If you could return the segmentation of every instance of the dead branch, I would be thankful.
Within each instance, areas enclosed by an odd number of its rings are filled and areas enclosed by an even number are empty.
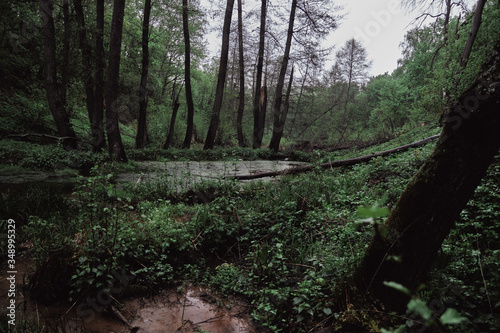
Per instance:
[[[311,171],[318,168],[327,169],[337,167],[348,166],[366,162],[374,158],[382,156],[386,156],[393,153],[407,150],[410,148],[418,147],[423,145],[430,141],[439,137],[439,135],[435,135],[425,139],[412,143],[369,155],[324,163],[315,165],[309,165],[290,168],[281,171],[267,172],[256,173],[247,175],[238,175],[230,177],[230,178],[238,180],[248,180],[269,177],[274,177],[282,175],[288,175]]]

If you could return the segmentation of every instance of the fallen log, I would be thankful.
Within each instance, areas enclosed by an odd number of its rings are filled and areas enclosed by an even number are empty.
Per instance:
[[[360,163],[366,162],[374,158],[388,155],[393,153],[407,150],[407,149],[421,146],[432,140],[436,139],[440,135],[435,135],[425,139],[412,143],[380,152],[354,158],[335,161],[314,165],[308,165],[289,168],[281,171],[267,172],[263,172],[246,175],[235,175],[237,176],[227,177],[238,180],[249,180],[267,177],[274,177],[282,175],[290,175],[310,171],[319,168],[325,169],[337,167],[354,165]]]

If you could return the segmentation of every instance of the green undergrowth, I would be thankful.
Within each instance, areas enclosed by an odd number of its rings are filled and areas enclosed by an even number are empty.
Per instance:
[[[186,192],[178,193],[176,182],[161,178],[155,184],[139,183],[122,186],[113,183],[113,174],[94,167],[89,178],[82,178],[79,185],[69,197],[52,198],[65,214],[44,214],[42,208],[31,210],[27,224],[22,231],[23,241],[32,244],[30,255],[37,261],[37,270],[30,280],[31,294],[46,302],[70,299],[74,302],[106,292],[117,299],[147,292],[153,294],[163,289],[189,283],[209,286],[224,296],[237,295],[246,298],[251,305],[253,319],[264,329],[274,332],[307,332],[334,320],[341,324],[352,319],[352,313],[334,302],[353,273],[373,235],[373,225],[366,222],[366,213],[372,210],[359,207],[378,207],[386,212],[393,208],[405,186],[432,151],[435,141],[421,147],[349,167],[315,171],[265,182],[240,183],[228,180],[219,180],[202,183]],[[458,326],[459,332],[480,331],[500,327],[498,315],[500,278],[499,273],[498,224],[499,168],[497,159],[444,245],[427,287],[417,296],[439,316],[450,306],[456,309],[467,319]],[[381,318],[370,314],[361,314],[355,317],[368,328],[385,327]],[[364,150],[358,153],[387,149],[400,144],[393,142]],[[117,288],[117,273],[129,277],[121,288]],[[401,144],[416,141],[421,134],[414,134]],[[399,324],[411,326],[403,320]]]

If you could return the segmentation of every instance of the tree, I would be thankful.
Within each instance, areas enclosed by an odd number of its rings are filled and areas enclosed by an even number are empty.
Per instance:
[[[243,34],[242,6],[242,0],[238,0],[238,39],[239,61],[239,96],[237,116],[237,133],[238,143],[240,147],[245,147],[246,144],[243,132],[243,124],[242,126],[243,119],[245,99],[245,74],[244,57]]]
[[[96,0],[96,28],[97,28],[95,40],[96,45],[95,48],[95,78],[94,101],[95,105],[91,128],[92,129],[93,149],[96,153],[102,151],[106,145],[104,132],[104,73],[105,65],[104,58],[105,54],[104,49],[104,0]]]
[[[65,93],[62,92],[62,88],[57,79],[56,52],[56,45],[55,30],[53,14],[53,0],[39,0],[43,25],[44,45],[44,59],[43,63],[44,75],[44,84],[49,107],[56,125],[57,131],[59,136],[64,138],[63,143],[65,150],[77,149],[77,141],[75,133],[70,122],[65,103]]]
[[[442,244],[460,213],[472,195],[500,147],[500,114],[497,109],[500,98],[500,90],[492,88],[500,81],[500,38],[490,58],[484,65],[480,75],[476,80],[460,97],[453,107],[448,109],[442,133],[434,151],[410,182],[386,221],[378,229],[356,274],[355,285],[361,290],[379,299],[390,309],[404,310],[408,299],[406,295],[384,285],[384,281],[395,281],[414,292],[424,280]]]
[[[118,112],[119,73],[120,65],[121,47],[123,23],[125,4],[125,0],[114,0],[111,28],[109,56],[108,69],[108,74],[105,97],[106,121],[106,130],[108,139],[109,153],[112,158],[119,161],[126,162],[127,160],[126,154],[122,143],[119,125]]]
[[[282,94],[284,86],[284,82],[290,56],[290,52],[294,26],[295,16],[297,5],[297,0],[292,0],[289,21],[287,37],[283,58],[276,88],[275,99],[273,107],[273,132],[269,148],[276,152],[279,150],[279,145],[284,128],[284,126],[286,115],[282,115]]]
[[[186,135],[182,147],[185,148],[190,148],[191,141],[193,133],[194,123],[194,106],[192,94],[191,81],[191,57],[190,38],[189,34],[188,11],[188,5],[187,0],[183,0],[182,16],[183,20],[183,30],[185,45],[185,87],[186,101],[188,110],[187,123]]]
[[[228,62],[229,42],[231,22],[232,15],[234,4],[234,0],[227,0],[226,8],[223,27],[221,54],[215,99],[210,124],[205,142],[204,149],[212,149],[214,145],[219,124],[220,115],[223,99],[227,68]]]
[[[146,114],[148,98],[147,86],[149,65],[149,30],[151,7],[151,0],[145,0],[144,9],[144,15],[142,29],[142,59],[141,78],[139,92],[139,114],[138,127],[135,145],[136,148],[144,148],[147,138],[147,114]]]
[[[256,72],[255,95],[254,93],[253,110],[254,123],[253,136],[253,148],[256,149],[261,147],[265,124],[265,106],[264,102],[267,98],[267,88],[265,84],[261,87],[262,79],[264,56],[266,24],[267,6],[267,0],[262,0],[261,9],[260,24],[259,37],[258,58]]]
[[[180,106],[179,100],[179,96],[182,90],[182,86],[180,87],[178,92],[176,94],[176,83],[174,82],[172,93],[172,112],[171,119],[167,136],[167,138],[163,146],[163,149],[169,149],[170,145],[172,144],[175,126],[178,110]]]
[[[97,137],[94,137],[94,133],[97,133],[99,129],[95,120],[95,96],[94,90],[95,86],[94,77],[92,71],[93,68],[91,63],[92,53],[87,37],[86,28],[82,4],[82,0],[75,0],[74,3],[75,12],[79,28],[79,46],[82,54],[83,78],[86,96],[86,106],[91,128],[91,130],[93,137],[93,143],[95,144]],[[98,147],[93,146],[94,151],[96,151]]]
[[[345,95],[343,115],[340,121],[342,125],[340,135],[338,142],[339,144],[343,139],[348,127],[350,118],[348,105],[353,99],[352,93],[353,85],[357,83],[361,83],[368,76],[367,71],[371,65],[371,61],[367,61],[367,55],[366,51],[359,41],[358,41],[353,38],[345,42],[347,43],[336,53],[336,62],[343,76],[347,83],[347,87]]]
[[[486,3],[486,0],[478,0],[475,11],[472,24],[471,31],[467,40],[467,42],[460,60],[460,65],[463,69],[466,66],[471,53],[476,38],[481,24],[481,20],[484,7]]]

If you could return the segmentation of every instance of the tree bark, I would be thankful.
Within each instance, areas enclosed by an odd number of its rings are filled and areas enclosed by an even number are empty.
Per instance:
[[[468,60],[472,51],[472,48],[478,32],[481,24],[482,15],[486,0],[478,0],[476,7],[476,10],[474,14],[471,30],[462,55],[460,65],[463,69],[466,67]]]
[[[106,146],[104,126],[104,73],[105,65],[104,58],[105,56],[103,39],[104,31],[104,0],[96,0],[96,20],[97,30],[95,40],[96,38],[95,59],[95,78],[94,101],[94,116],[91,126],[92,130],[93,152],[101,152]]]
[[[244,56],[243,33],[242,8],[242,0],[238,0],[238,26],[239,66],[239,101],[237,115],[237,120],[236,122],[238,143],[240,147],[246,147],[246,144],[243,131],[243,121],[245,98],[245,87]]]
[[[254,129],[253,132],[253,142],[252,147],[256,149],[260,148],[262,144],[262,139],[264,131],[265,121],[265,117],[263,118],[264,122],[261,119],[263,100],[267,89],[265,85],[261,87],[262,79],[264,57],[266,24],[267,6],[267,0],[262,0],[261,9],[261,18],[259,36],[259,43],[256,80],[255,85],[255,92],[253,104]]]
[[[282,94],[284,86],[284,82],[290,55],[291,43],[292,41],[295,15],[297,4],[297,0],[293,0],[291,6],[288,30],[287,37],[283,59],[281,68],[276,89],[274,107],[274,114],[273,133],[269,147],[269,148],[275,152],[279,150],[280,139],[284,129],[284,123],[281,122]]]
[[[144,11],[144,16],[142,30],[142,60],[141,79],[139,91],[139,114],[138,127],[135,145],[136,148],[141,149],[145,146],[147,139],[147,113],[146,115],[148,99],[147,92],[147,87],[149,63],[149,27],[151,7],[151,0],[145,0]]]
[[[121,48],[123,24],[125,4],[125,0],[114,0],[112,21],[111,26],[110,47],[109,51],[108,74],[105,98],[106,120],[106,131],[108,139],[109,148],[109,153],[112,159],[123,162],[127,161],[126,155],[121,138],[119,124],[118,109],[119,75]]]
[[[169,149],[172,143],[175,127],[176,119],[179,107],[180,107],[179,98],[180,92],[182,91],[182,87],[180,88],[178,93],[175,92],[176,86],[174,82],[174,84],[172,94],[172,113],[170,122],[169,131],[167,135],[167,138],[163,147],[163,149]]]
[[[92,66],[91,62],[92,52],[87,37],[83,9],[81,0],[74,0],[74,4],[75,12],[79,28],[79,44],[82,56],[83,74],[86,96],[86,105],[92,134],[99,129],[93,128],[96,124],[94,119],[95,117],[95,105],[94,90],[95,84],[92,72]]]
[[[500,41],[498,41],[493,54],[483,68],[480,76],[472,86],[462,94],[457,103],[449,109],[443,130],[434,151],[410,182],[389,217],[380,227],[368,248],[355,279],[356,288],[381,300],[389,309],[406,310],[407,296],[384,285],[383,281],[394,281],[414,291],[424,280],[441,246],[462,210],[472,195],[500,147],[500,115],[498,111],[500,96],[499,84],[500,80]],[[401,258],[397,262],[390,258]]]
[[[212,149],[214,145],[219,125],[220,113],[222,106],[225,83],[228,61],[229,42],[231,21],[234,4],[234,0],[227,0],[226,8],[223,27],[223,34],[220,64],[214,105],[209,128],[205,142],[204,149]]]
[[[67,103],[67,93],[69,77],[68,68],[69,68],[70,48],[69,42],[70,36],[70,23],[69,4],[68,0],[63,0],[62,4],[63,14],[63,24],[64,28],[63,41],[63,60],[61,74],[61,97],[66,109]]]
[[[185,89],[187,109],[188,112],[187,117],[187,125],[185,138],[182,147],[187,149],[190,148],[192,138],[193,134],[194,122],[194,106],[192,94],[191,81],[191,57],[189,29],[188,12],[188,0],[183,0],[183,11],[182,15],[183,19],[183,29],[185,44]]]
[[[57,81],[56,52],[56,48],[55,29],[53,15],[53,0],[39,0],[43,25],[44,45],[44,84],[49,107],[55,122],[59,137],[66,137],[67,139],[63,140],[63,145],[65,150],[77,149],[77,141],[76,136],[69,119],[61,92],[61,88]]]
[[[286,122],[287,117],[290,105],[290,102],[289,102],[293,80],[294,69],[292,66],[292,68],[286,93],[285,98],[285,100],[282,113],[281,114],[278,121],[278,126],[275,126],[275,130],[273,132],[272,140],[276,140],[274,141],[277,142],[277,145],[273,152],[277,152],[279,148],[279,143],[281,140],[284,130],[284,126]]]

